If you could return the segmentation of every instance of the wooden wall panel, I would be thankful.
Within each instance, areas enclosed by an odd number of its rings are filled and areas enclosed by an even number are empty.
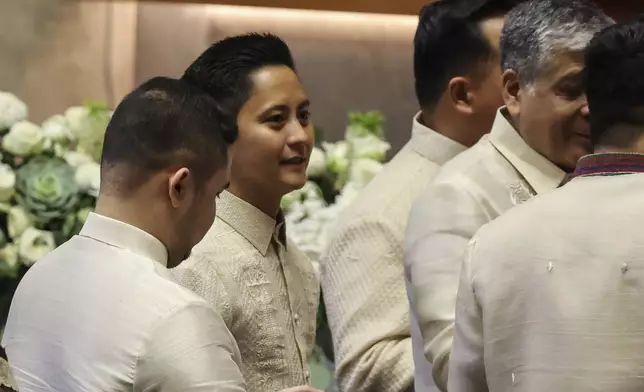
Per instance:
[[[417,15],[422,6],[428,2],[436,0],[317,0],[114,0],[118,1],[134,1],[150,3],[180,3],[191,4],[191,3],[231,5],[297,9],[355,12],[407,15]],[[608,13],[617,20],[621,20],[635,14],[644,12],[644,1],[636,0],[595,0],[598,4],[605,8]],[[97,0],[75,0],[92,2]]]
[[[150,3],[176,3],[193,4],[197,3],[206,4],[233,5],[296,9],[335,11],[406,15],[417,15],[422,7],[429,0],[132,0],[136,1]],[[75,0],[78,1],[96,1],[94,0]]]

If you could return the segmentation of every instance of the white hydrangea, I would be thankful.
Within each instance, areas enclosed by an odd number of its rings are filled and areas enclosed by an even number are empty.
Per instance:
[[[387,142],[374,135],[368,135],[351,139],[353,151],[353,158],[355,159],[364,158],[379,161],[384,161],[386,154],[392,146]]]
[[[324,201],[318,198],[314,199],[308,199],[292,204],[290,208],[285,215],[285,219],[288,229],[289,236],[299,249],[306,253],[309,258],[314,261],[318,260],[327,243],[330,231],[333,229],[340,215],[344,210],[355,198],[362,188],[359,184],[349,182],[342,190],[333,204],[326,206]]]
[[[27,105],[13,94],[6,92],[0,92],[0,130],[7,129],[11,127],[15,124],[28,118],[28,110]]]
[[[65,143],[74,139],[74,135],[69,127],[69,125],[65,116],[58,114],[50,117],[42,123],[42,129],[45,136],[54,142],[61,143]]]
[[[75,179],[78,184],[81,191],[85,192],[91,196],[98,197],[99,190],[100,186],[100,165],[95,162],[88,162],[82,164],[77,167],[75,174]]]
[[[37,125],[28,121],[20,121],[12,126],[9,132],[2,140],[2,148],[14,155],[24,157],[24,156],[40,154],[44,150],[50,147],[50,141],[45,136],[41,128]]]
[[[318,176],[324,174],[326,167],[326,155],[324,151],[318,147],[314,147],[311,152],[309,159],[307,170],[307,174],[309,177]]]

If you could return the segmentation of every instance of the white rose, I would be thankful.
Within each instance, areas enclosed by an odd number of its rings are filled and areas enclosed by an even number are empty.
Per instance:
[[[56,246],[53,233],[48,231],[38,230],[33,227],[29,227],[23,232],[18,241],[18,253],[25,265],[29,266],[33,265],[36,261],[55,249]]]
[[[71,166],[77,168],[84,164],[94,162],[92,158],[88,155],[80,152],[74,151],[65,151],[62,156],[65,161]]]
[[[70,129],[66,119],[63,115],[59,114],[52,116],[43,122],[42,127],[43,132],[46,137],[55,142],[62,143],[69,141],[74,139],[74,135]]]
[[[26,104],[13,94],[6,92],[0,92],[0,130],[7,129],[19,122],[27,119],[28,115],[28,110]]]
[[[8,134],[2,139],[2,147],[10,153],[19,156],[27,156],[33,154],[40,154],[47,146],[47,141],[41,128],[37,125],[28,121],[22,121],[13,125]]]
[[[80,165],[76,168],[75,178],[81,190],[87,193],[92,196],[97,197],[99,192],[100,184],[100,165],[94,162],[88,162]]]
[[[7,227],[9,236],[13,239],[19,238],[24,232],[27,228],[31,227],[32,223],[32,219],[25,209],[19,206],[12,206],[9,210],[7,216]]]
[[[15,267],[18,261],[18,250],[15,244],[8,244],[0,249],[0,260],[4,260],[11,268]]]
[[[0,202],[8,202],[14,193],[15,187],[16,177],[15,173],[9,165],[3,164],[0,163]]]
[[[67,109],[64,114],[68,126],[74,137],[78,139],[85,135],[83,134],[87,127],[87,122],[90,115],[90,111],[87,107],[81,106],[74,106]]]
[[[314,176],[319,176],[325,173],[326,167],[326,156],[323,150],[317,147],[314,147],[311,152],[307,169],[307,174],[309,177]]]
[[[326,153],[327,162],[327,166],[330,170],[339,175],[344,174],[348,170],[349,164],[349,144],[345,141],[339,141],[341,142],[333,143],[323,142],[322,145]]]
[[[353,149],[353,158],[369,158],[380,162],[385,160],[386,154],[392,146],[385,141],[374,135],[368,135],[361,137],[355,138],[351,141]]]
[[[349,182],[354,184],[359,187],[364,187],[382,170],[383,166],[380,162],[370,159],[366,159],[360,158],[354,160],[351,165],[349,177]]]

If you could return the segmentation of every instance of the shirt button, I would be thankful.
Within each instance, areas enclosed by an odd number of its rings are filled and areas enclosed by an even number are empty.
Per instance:
[[[305,374],[305,376],[308,382],[309,377],[310,379],[310,375],[309,371],[306,371]]]
[[[294,317],[295,322],[298,322],[300,318],[299,315],[300,314],[295,313],[293,317]]]

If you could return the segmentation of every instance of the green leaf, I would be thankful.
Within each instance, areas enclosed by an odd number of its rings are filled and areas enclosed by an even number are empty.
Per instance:
[[[357,126],[362,127],[366,129],[371,133],[376,135],[382,138],[384,119],[385,121],[384,115],[380,111],[374,110],[375,111],[363,112],[349,112],[348,116],[349,118],[349,126]]]
[[[99,101],[87,100],[83,102],[83,106],[85,106],[90,112],[93,115],[103,112],[107,112],[109,111],[109,107],[104,103]]]

